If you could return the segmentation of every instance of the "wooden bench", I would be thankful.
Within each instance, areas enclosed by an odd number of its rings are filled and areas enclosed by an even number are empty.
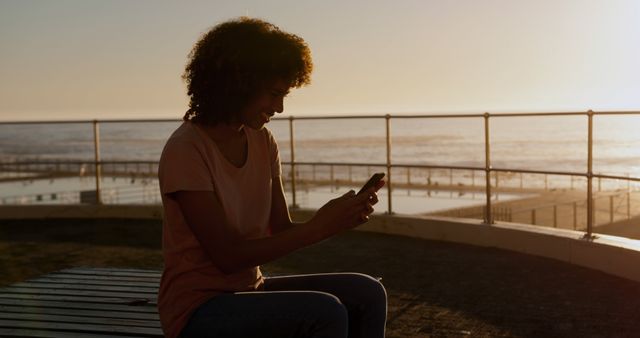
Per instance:
[[[0,289],[0,337],[101,337],[163,337],[157,311],[157,293],[161,272],[148,270],[91,268],[75,268],[63,270],[11,285]]]

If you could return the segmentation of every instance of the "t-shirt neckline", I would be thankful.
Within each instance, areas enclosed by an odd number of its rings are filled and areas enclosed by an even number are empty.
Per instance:
[[[192,122],[188,122],[193,125],[191,126],[196,129],[202,138],[206,140],[205,142],[209,142],[214,149],[218,156],[222,158],[222,162],[228,167],[232,168],[234,170],[241,170],[247,167],[247,165],[251,157],[250,155],[251,151],[251,142],[249,134],[246,130],[246,126],[243,127],[242,130],[245,135],[247,139],[247,156],[243,164],[239,167],[232,163],[227,159],[219,148],[217,144],[209,137],[205,131],[201,129],[201,127],[196,124]]]

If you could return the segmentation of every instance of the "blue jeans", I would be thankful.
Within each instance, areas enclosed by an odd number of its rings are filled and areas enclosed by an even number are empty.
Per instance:
[[[264,291],[242,292],[221,294],[204,303],[193,314],[181,334],[181,338],[200,337],[240,337],[283,338],[294,337],[317,338],[384,338],[387,309],[387,298],[385,289],[379,281],[367,275],[355,273],[329,273],[325,274],[297,275],[265,278]]]

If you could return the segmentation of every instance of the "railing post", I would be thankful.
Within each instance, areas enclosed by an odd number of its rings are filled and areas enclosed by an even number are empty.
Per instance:
[[[293,116],[289,116],[290,141],[290,150],[291,170],[291,174],[290,172],[291,177],[292,197],[293,201],[292,202],[292,208],[298,208],[296,197],[296,186],[295,163],[295,158],[294,135],[294,128],[293,124],[294,118]]]
[[[593,147],[593,111],[589,110],[587,114],[588,120],[588,143],[587,176],[587,233],[585,234],[585,238],[590,239],[593,237],[593,229],[594,213],[592,184],[593,176],[592,168],[593,164],[593,153],[592,155]]]
[[[631,196],[631,192],[628,190],[626,194],[627,194],[627,219],[630,219],[631,217],[631,199],[630,201]]]
[[[523,189],[523,173],[521,172],[519,176],[519,185],[520,189]]]
[[[548,189],[548,174],[544,174],[544,186],[545,186],[544,190],[547,191]]]
[[[628,173],[626,174],[627,178],[626,183],[626,188],[628,192],[630,189],[630,182],[629,177],[630,179],[630,174]]]
[[[609,220],[610,222],[608,223],[613,223],[614,219],[614,195],[610,195],[612,196],[609,196],[609,207],[610,215]]]
[[[534,225],[535,225],[536,221],[536,211],[537,210],[533,209],[531,211],[531,224]]]
[[[491,172],[490,149],[489,121],[490,115],[488,112],[485,112],[484,117],[485,146],[485,170],[486,188],[485,186],[486,194],[486,205],[484,221],[485,224],[493,224],[493,219],[491,213],[491,183],[490,176]]]
[[[598,192],[601,192],[602,190],[601,177],[598,177]]]
[[[332,187],[333,187],[335,183],[334,180],[335,182],[334,175],[334,165],[332,164],[330,164],[330,180],[329,180]]]
[[[577,228],[577,202],[574,201],[573,204],[573,229],[576,230]]]
[[[388,214],[393,214],[392,203],[392,189],[391,166],[391,148],[390,125],[390,121],[391,117],[390,113],[385,115],[386,137],[386,159],[387,177],[386,182],[388,194]]]
[[[574,190],[574,178],[572,174],[570,177],[570,189],[573,190]]]
[[[95,172],[96,194],[96,204],[102,204],[101,189],[101,174],[100,151],[100,145],[99,128],[99,124],[97,120],[93,120],[94,147],[94,158]]]

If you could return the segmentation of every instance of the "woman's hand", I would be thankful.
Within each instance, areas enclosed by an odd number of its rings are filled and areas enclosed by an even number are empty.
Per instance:
[[[348,192],[340,197],[331,200],[318,210],[311,222],[325,231],[328,236],[332,235],[343,230],[350,229],[362,224],[369,220],[369,216],[374,210],[373,206],[378,202],[376,191],[384,185],[384,181],[381,181],[378,185],[367,190],[358,195],[352,190]]]

